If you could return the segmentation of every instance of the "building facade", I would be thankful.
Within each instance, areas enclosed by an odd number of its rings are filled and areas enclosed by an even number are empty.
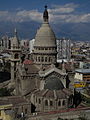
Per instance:
[[[2,37],[0,41],[0,49],[1,53],[2,51],[6,51],[11,48],[11,42],[10,38],[6,35]]]
[[[65,61],[70,61],[71,57],[71,40],[69,39],[64,38],[57,40],[57,62],[61,62],[62,60]]]
[[[49,65],[53,63],[54,65],[56,62],[57,50],[56,39],[55,35],[52,29],[49,24],[49,18],[47,8],[46,6],[44,13],[43,14],[43,23],[39,30],[37,32],[35,38],[34,46],[33,55],[33,59],[35,64],[40,65],[40,64],[45,65]]]
[[[29,48],[30,54],[33,52],[35,39],[33,39],[29,41]]]
[[[11,60],[11,81],[13,81],[14,83],[16,76],[16,68],[18,64],[19,66],[20,60],[20,55],[21,51],[19,41],[17,34],[17,32],[15,28],[15,32],[14,36],[11,40],[11,47],[10,51],[11,55],[10,62]]]
[[[67,87],[68,80],[67,77],[67,73],[57,68],[56,67],[57,48],[55,35],[49,24],[48,17],[49,19],[47,8],[47,6],[45,6],[45,10],[43,14],[43,20],[44,20],[39,30],[38,30],[35,38],[34,47],[32,54],[33,60],[26,60],[21,64],[18,65],[16,73],[15,87],[16,95],[21,95],[26,97],[31,103],[31,112],[42,112],[58,110],[67,108],[72,106],[73,104],[73,93]]]

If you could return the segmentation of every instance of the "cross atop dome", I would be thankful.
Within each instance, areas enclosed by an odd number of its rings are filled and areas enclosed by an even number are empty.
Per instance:
[[[47,5],[45,5],[45,9],[43,15],[44,22],[48,22],[48,18],[49,18],[47,9]]]

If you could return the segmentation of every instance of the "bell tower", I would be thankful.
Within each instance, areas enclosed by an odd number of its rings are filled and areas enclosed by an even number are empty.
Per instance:
[[[11,64],[11,81],[14,82],[15,82],[16,74],[16,70],[17,66],[20,62],[20,56],[21,50],[18,37],[16,28],[14,32],[14,37],[11,38],[11,51],[10,49],[11,55],[11,60],[10,58]]]

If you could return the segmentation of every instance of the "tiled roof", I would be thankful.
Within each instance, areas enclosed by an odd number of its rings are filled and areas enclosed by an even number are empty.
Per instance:
[[[10,104],[15,105],[25,103],[27,103],[27,101],[24,97],[20,96],[12,96],[8,97],[1,97],[0,100],[0,105],[6,105]]]
[[[34,62],[31,60],[25,59],[27,60],[24,60],[23,64],[32,64]]]
[[[39,97],[52,98],[53,99],[58,98],[56,99],[61,99],[68,98],[66,97],[72,95],[72,91],[71,91],[68,89],[64,88],[63,90],[47,90],[49,89],[45,90],[39,90],[32,93]]]
[[[34,64],[25,64],[24,66],[25,72],[23,73],[27,75],[30,74],[37,74],[39,70],[37,66]]]
[[[90,69],[76,69],[75,72],[86,74],[90,74]]]

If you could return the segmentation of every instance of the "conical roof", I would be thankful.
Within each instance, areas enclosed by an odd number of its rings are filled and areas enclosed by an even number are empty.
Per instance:
[[[14,33],[14,37],[12,39],[11,46],[18,47],[19,47],[19,40],[17,34],[17,30],[15,28]]]
[[[43,19],[44,21],[39,30],[38,30],[36,35],[35,40],[34,46],[41,47],[56,47],[56,40],[55,35],[49,24],[48,20],[49,16],[48,18],[48,12],[46,8],[46,7],[45,5],[45,10],[43,15]]]

